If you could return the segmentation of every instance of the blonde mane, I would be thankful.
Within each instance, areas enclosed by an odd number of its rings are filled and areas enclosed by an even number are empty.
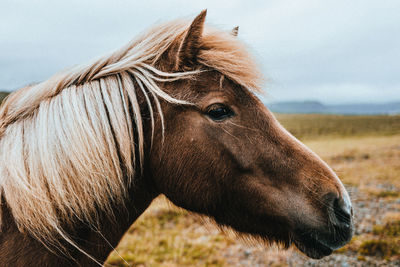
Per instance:
[[[63,229],[63,225],[71,225],[78,221],[84,221],[95,227],[98,223],[98,212],[103,211],[113,217],[112,204],[124,203],[129,187],[134,184],[134,175],[141,166],[135,166],[135,162],[143,163],[144,145],[143,124],[136,92],[140,91],[145,97],[154,130],[154,117],[157,113],[163,123],[160,99],[177,104],[188,104],[165,93],[159,86],[160,82],[168,82],[195,77],[201,70],[177,72],[165,72],[158,68],[161,56],[176,41],[182,39],[189,26],[189,21],[174,21],[156,27],[110,55],[102,57],[90,63],[60,73],[41,83],[20,90],[12,94],[2,105],[0,111],[0,197],[5,200],[20,231],[26,231],[42,242],[55,241],[61,237],[68,238]],[[260,74],[244,46],[233,36],[227,33],[206,28],[202,40],[201,47],[197,59],[200,64],[216,70],[248,89],[259,90]],[[135,156],[135,145],[139,154]],[[0,216],[0,224],[4,223]]]

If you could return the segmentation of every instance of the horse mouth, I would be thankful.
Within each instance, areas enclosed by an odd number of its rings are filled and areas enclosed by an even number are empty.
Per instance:
[[[333,248],[329,246],[324,242],[319,240],[311,235],[306,235],[302,234],[304,235],[299,236],[293,240],[294,243],[298,249],[309,257],[315,259],[320,259],[331,254],[335,248]]]

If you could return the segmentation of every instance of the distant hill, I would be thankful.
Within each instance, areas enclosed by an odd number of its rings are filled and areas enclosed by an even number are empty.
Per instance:
[[[294,113],[303,114],[309,114],[313,113],[320,114],[332,114],[355,115],[369,115],[390,114],[388,115],[396,114],[400,114],[400,102],[393,102],[378,104],[348,104],[328,105],[321,103],[317,101],[306,101],[298,102],[294,101],[292,102],[282,102],[268,103],[266,104],[269,109],[274,112],[281,113],[296,114]]]
[[[9,94],[8,92],[4,92],[0,91],[0,105],[1,103],[5,97]]]

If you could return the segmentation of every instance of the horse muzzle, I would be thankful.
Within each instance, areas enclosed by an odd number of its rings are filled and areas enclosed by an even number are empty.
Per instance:
[[[324,198],[324,207],[326,208],[327,220],[325,227],[313,228],[302,225],[294,231],[294,242],[298,249],[311,258],[318,259],[331,254],[334,250],[338,249],[348,243],[352,238],[354,230],[353,213],[351,205],[347,194],[340,198],[337,197],[333,194],[327,194]]]

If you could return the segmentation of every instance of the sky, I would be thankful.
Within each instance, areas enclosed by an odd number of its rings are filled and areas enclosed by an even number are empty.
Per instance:
[[[85,1],[79,0],[60,1],[56,0],[0,0],[0,89],[15,90],[27,84],[44,80],[62,69],[85,62],[93,58],[107,53],[120,47],[152,25],[180,17],[193,18],[203,9],[208,9],[206,22],[224,30],[229,30],[239,25],[239,38],[247,44],[257,59],[266,78],[265,88],[267,101],[293,101],[314,100],[329,104],[348,103],[378,103],[400,100],[400,0],[354,0],[350,1],[336,0],[270,0],[257,1],[243,0],[168,1],[100,0]]]

